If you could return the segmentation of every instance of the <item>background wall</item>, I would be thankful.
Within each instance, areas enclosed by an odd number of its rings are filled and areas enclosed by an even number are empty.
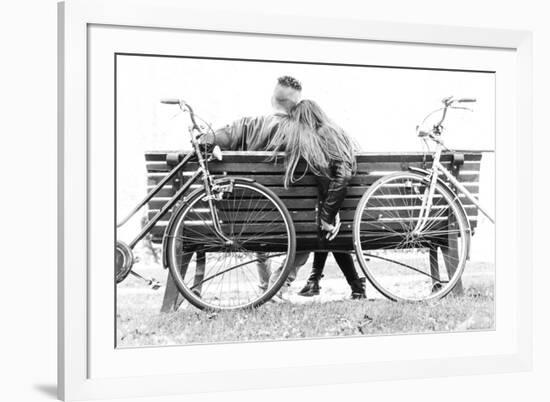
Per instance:
[[[2,145],[1,170],[4,182],[0,207],[3,212],[3,221],[0,264],[4,279],[0,293],[2,318],[0,341],[2,401],[38,401],[54,399],[56,374],[56,130],[56,3],[51,0],[22,0],[3,4],[0,20],[0,47],[3,51],[0,66],[0,129]],[[337,2],[282,0],[275,2],[260,2],[237,0],[229,2],[204,0],[199,7],[218,12],[225,9],[257,12],[470,26],[527,29],[534,31],[535,47],[534,77],[535,81],[535,182],[539,183],[534,196],[535,234],[535,367],[532,373],[394,382],[321,387],[310,389],[290,389],[233,393],[222,396],[225,401],[336,400],[402,400],[413,401],[514,400],[521,399],[533,401],[547,400],[547,380],[550,374],[550,359],[547,285],[550,281],[545,248],[549,220],[545,210],[548,198],[546,166],[548,147],[547,126],[550,60],[550,26],[547,20],[546,2],[533,0],[501,2],[494,0],[462,0],[454,3],[437,0],[397,0],[385,2],[341,0]],[[165,398],[161,400],[217,401],[221,395],[203,395],[186,398]],[[192,8],[200,3],[188,1]]]

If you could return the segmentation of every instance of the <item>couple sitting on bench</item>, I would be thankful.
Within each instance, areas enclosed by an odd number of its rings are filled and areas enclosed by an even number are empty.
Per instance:
[[[286,155],[286,171],[283,184],[287,187],[295,181],[294,174],[299,161],[304,160],[308,168],[317,178],[320,199],[319,212],[320,229],[329,241],[337,235],[340,226],[339,211],[346,194],[348,183],[355,171],[355,145],[343,130],[332,122],[314,101],[301,99],[302,86],[294,77],[284,76],[278,79],[271,101],[275,113],[264,116],[242,118],[216,131],[215,136],[208,136],[207,141],[217,145],[224,150],[247,151],[284,151]],[[351,254],[333,252],[334,257],[350,286],[352,299],[365,299],[365,278],[358,277]],[[320,293],[319,281],[323,276],[323,271],[328,252],[315,252],[313,267],[306,286],[298,293],[303,296],[314,296]],[[279,278],[280,272],[271,272],[270,268],[260,252],[258,267],[261,288],[267,289],[270,278]],[[280,298],[297,276],[298,269],[306,263],[310,252],[297,252],[295,262],[286,282],[278,296]]]

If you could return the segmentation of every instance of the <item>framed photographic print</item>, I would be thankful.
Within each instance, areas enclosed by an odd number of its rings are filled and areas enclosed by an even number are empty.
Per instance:
[[[531,258],[530,254],[531,36],[529,32],[237,14],[214,15],[186,9],[177,1],[70,1],[59,4],[59,180],[59,241],[59,394],[64,400],[141,396],[525,370],[531,366]]]

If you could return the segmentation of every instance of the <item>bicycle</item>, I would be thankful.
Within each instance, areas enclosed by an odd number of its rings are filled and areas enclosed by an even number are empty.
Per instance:
[[[443,106],[429,114],[417,128],[417,134],[429,149],[428,141],[435,143],[431,168],[425,169],[409,167],[409,171],[389,174],[376,181],[361,198],[354,217],[354,248],[361,268],[372,285],[386,297],[395,301],[413,301],[437,299],[446,296],[457,284],[461,277],[470,251],[471,229],[460,195],[469,199],[494,225],[494,220],[473,195],[440,162],[442,151],[447,149],[442,141],[443,125],[449,109],[470,109],[457,105],[475,102],[475,99],[449,97],[442,100]],[[428,131],[422,131],[421,126],[430,116],[442,110],[441,119]],[[443,262],[447,272],[442,272],[437,268],[439,259]],[[369,250],[362,248],[369,241]],[[402,282],[403,275],[407,276],[406,284]]]
[[[219,147],[209,147],[201,143],[202,137],[213,132],[209,125],[197,115],[189,104],[180,99],[163,99],[160,103],[178,106],[183,113],[189,113],[191,124],[189,131],[192,150],[117,224],[117,228],[122,227],[158,193],[180,174],[186,163],[197,162],[197,169],[175,193],[156,215],[149,220],[129,245],[117,239],[115,254],[115,283],[121,283],[130,273],[147,280],[132,269],[136,260],[132,250],[152,229],[165,214],[172,212],[163,237],[163,265],[168,268],[180,293],[193,305],[201,309],[214,311],[228,309],[240,309],[257,307],[269,300],[282,286],[294,261],[296,242],[294,226],[288,210],[277,195],[264,186],[246,178],[211,175],[208,169],[208,162],[223,159]],[[274,261],[282,266],[279,276],[261,284],[250,265],[267,264]],[[205,254],[214,260],[204,265]],[[263,252],[267,244],[275,251]],[[207,127],[198,125],[197,118],[205,123]],[[188,192],[197,182],[198,188]]]

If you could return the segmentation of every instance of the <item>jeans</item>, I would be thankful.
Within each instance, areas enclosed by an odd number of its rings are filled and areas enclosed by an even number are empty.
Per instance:
[[[352,256],[348,253],[343,253],[333,252],[333,255],[340,269],[344,275],[348,283],[352,284],[351,283],[359,279],[359,277],[355,268],[354,263]],[[310,279],[318,281],[321,279],[325,264],[328,256],[328,252],[315,252],[312,270],[310,275]]]
[[[298,271],[302,266],[306,264],[310,254],[310,252],[296,252],[294,263],[287,277],[283,286],[287,287],[296,279]],[[270,283],[274,282],[280,277],[283,268],[283,264],[277,268],[271,275],[270,279]]]
[[[257,269],[259,280],[259,288],[264,291],[268,288],[271,275],[271,271],[270,262],[267,261],[267,254],[262,252],[256,253],[256,258],[258,259],[257,264]]]

